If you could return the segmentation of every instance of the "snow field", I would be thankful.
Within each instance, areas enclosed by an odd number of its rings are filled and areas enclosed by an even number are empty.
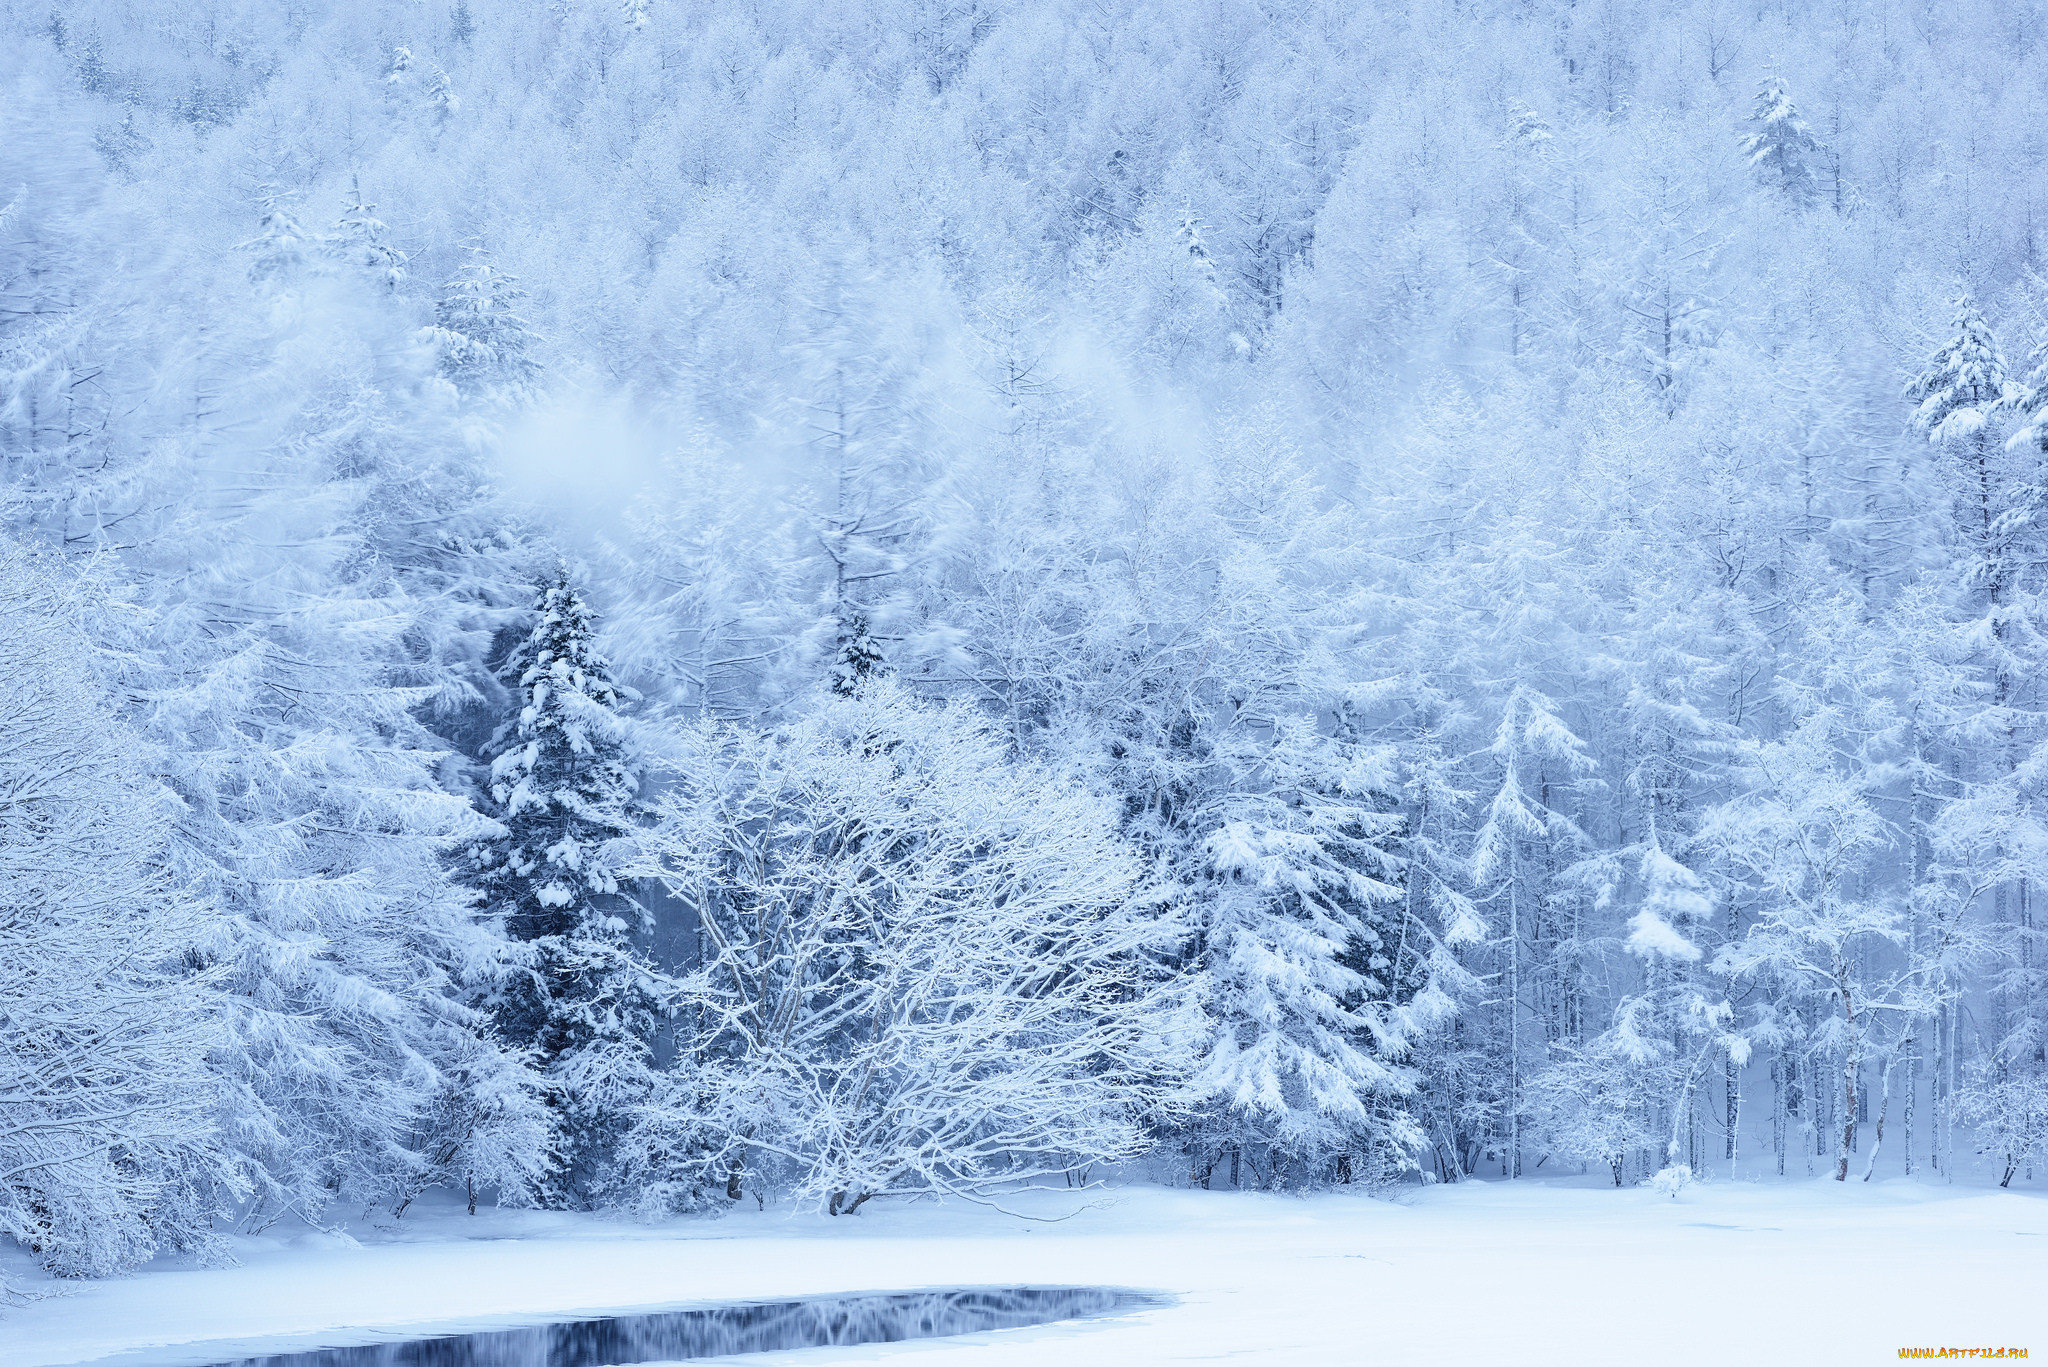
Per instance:
[[[2007,1192],[1943,1189],[1896,1181],[1844,1188],[1821,1181],[1783,1185],[1705,1184],[1674,1198],[1561,1183],[1470,1183],[1383,1200],[1132,1189],[1054,1224],[964,1206],[874,1207],[840,1221],[772,1212],[651,1227],[554,1214],[433,1207],[392,1228],[241,1239],[236,1268],[154,1267],[130,1278],[87,1283],[0,1319],[0,1367],[52,1367],[117,1355],[134,1364],[221,1361],[220,1341],[316,1337],[299,1346],[403,1337],[407,1326],[489,1325],[676,1304],[944,1285],[1052,1283],[1117,1285],[1163,1292],[1175,1303],[1112,1320],[933,1341],[749,1357],[732,1361],[1023,1364],[1245,1363],[1846,1364],[1896,1360],[1901,1346],[2017,1346],[2048,1354],[2048,1200]]]

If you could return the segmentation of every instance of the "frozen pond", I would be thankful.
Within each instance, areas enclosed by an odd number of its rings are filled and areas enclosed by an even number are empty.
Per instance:
[[[445,1335],[363,1346],[328,1348],[238,1359],[221,1367],[605,1367],[837,1345],[853,1345],[941,1337],[1109,1315],[1155,1303],[1138,1293],[1100,1288],[1054,1287],[999,1287],[807,1298],[568,1321],[537,1326]]]

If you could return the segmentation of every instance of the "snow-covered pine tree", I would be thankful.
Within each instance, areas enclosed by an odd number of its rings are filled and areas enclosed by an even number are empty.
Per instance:
[[[387,292],[395,292],[405,279],[407,257],[385,239],[389,229],[375,215],[376,205],[364,202],[358,177],[352,177],[348,201],[326,245],[347,266],[367,273]]]
[[[1767,188],[1784,196],[1795,207],[1804,208],[1813,203],[1817,188],[1812,162],[1821,149],[1811,130],[1796,108],[1783,78],[1774,73],[1764,78],[1749,121],[1752,131],[1744,138],[1743,149],[1756,176]]]
[[[509,655],[502,672],[514,683],[519,710],[491,741],[491,795],[506,835],[480,849],[481,881],[490,908],[520,947],[520,973],[496,1005],[501,1028],[514,1043],[531,1050],[550,1084],[562,1168],[551,1199],[565,1205],[606,1201],[616,1152],[657,1085],[650,1049],[665,1003],[661,976],[634,945],[634,936],[648,927],[648,914],[623,888],[614,867],[614,843],[633,832],[638,786],[620,710],[623,697],[595,643],[595,616],[561,562],[540,579],[531,630]]]
[[[467,398],[498,397],[515,402],[530,395],[540,367],[532,353],[536,338],[518,311],[526,297],[516,278],[499,270],[484,247],[471,247],[469,261],[444,286],[436,307],[436,320],[425,335],[438,346],[440,371]]]
[[[1404,822],[1385,795],[1391,784],[1391,755],[1319,736],[1309,718],[1281,718],[1258,777],[1216,801],[1226,818],[1205,840],[1200,949],[1214,1031],[1197,1083],[1215,1111],[1197,1170],[1227,1157],[1234,1184],[1245,1185],[1244,1163],[1258,1186],[1352,1179],[1359,1157],[1370,1176],[1410,1167],[1424,1137],[1403,1104],[1414,1083],[1404,1061],[1416,1023],[1409,1005],[1427,989],[1426,1026],[1449,1014],[1450,999],[1430,986],[1428,968],[1433,938],[1405,914],[1400,861],[1391,851]]]
[[[1989,551],[2004,506],[1995,463],[1992,425],[2014,391],[2009,369],[1990,327],[1967,291],[1955,299],[1951,335],[1903,392],[1917,403],[1909,419],[1910,429],[1941,449],[1949,464],[1955,501],[1958,533],[1981,551]],[[1995,601],[2003,586],[1995,581],[1987,586]]]
[[[266,290],[274,299],[294,291],[308,275],[321,240],[302,225],[291,206],[296,196],[273,186],[259,198],[262,209],[257,235],[237,245],[250,259],[249,276],[252,283]]]
[[[883,658],[869,630],[866,615],[855,611],[846,626],[835,660],[830,682],[831,691],[838,696],[849,697],[857,693],[865,682],[883,667]]]
[[[454,89],[453,82],[447,71],[436,63],[432,68],[426,94],[426,103],[437,126],[445,125],[461,109],[461,101]]]
[[[418,720],[429,695],[398,678],[420,620],[366,543],[373,512],[358,423],[375,403],[362,315],[342,297],[313,242],[273,203],[255,254],[253,295],[223,270],[206,283],[227,298],[208,344],[180,375],[206,403],[183,413],[174,452],[131,497],[148,508],[149,533],[116,541],[102,521],[79,529],[85,548],[119,548],[132,600],[126,612],[102,614],[103,660],[183,805],[165,856],[181,882],[225,912],[191,961],[194,971],[217,975],[227,989],[226,1029],[210,1056],[224,1137],[254,1196],[235,1213],[250,1227],[292,1216],[315,1220],[332,1201],[400,1208],[423,1187],[473,1176],[516,1200],[537,1156],[521,1134],[537,1111],[531,1074],[482,1035],[483,1021],[464,1000],[495,972],[499,946],[451,875],[446,856],[490,825],[437,779],[446,755]]]

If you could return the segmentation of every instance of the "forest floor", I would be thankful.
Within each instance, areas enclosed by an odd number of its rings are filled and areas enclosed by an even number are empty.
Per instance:
[[[815,1293],[994,1284],[1093,1284],[1162,1292],[1171,1303],[1118,1318],[941,1340],[755,1356],[727,1361],[829,1364],[899,1358],[912,1367],[1167,1363],[1594,1363],[1839,1364],[1897,1362],[1900,1347],[2022,1347],[2048,1359],[2048,1201],[2042,1195],[1891,1182],[1706,1182],[1673,1197],[1590,1182],[1472,1182],[1373,1199],[1122,1188],[1051,1224],[968,1206],[875,1205],[842,1220],[767,1211],[652,1226],[537,1212],[416,1208],[402,1222],[335,1232],[278,1230],[237,1241],[238,1267],[199,1268],[163,1261],[132,1277],[84,1284],[0,1315],[0,1367],[49,1367],[119,1355],[122,1364],[217,1362],[263,1348],[374,1342],[410,1325],[485,1327],[695,1301],[768,1299]],[[1076,1204],[1045,1196],[1032,1210],[1051,1216]]]

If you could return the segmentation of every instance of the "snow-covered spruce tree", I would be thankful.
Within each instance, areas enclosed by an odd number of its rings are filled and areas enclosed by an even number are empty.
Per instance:
[[[325,245],[348,267],[367,273],[384,291],[397,291],[406,278],[406,255],[387,241],[388,227],[375,216],[376,205],[364,202],[359,180],[352,180],[347,205]]]
[[[1228,817],[1205,839],[1201,961],[1215,1030],[1196,1085],[1219,1114],[1196,1158],[1203,1177],[1221,1159],[1228,1159],[1233,1185],[1244,1185],[1246,1162],[1256,1185],[1381,1177],[1411,1166],[1424,1137],[1404,1106],[1415,1080],[1403,1063],[1412,1035],[1449,1015],[1451,1001],[1429,981],[1430,935],[1406,915],[1400,860],[1391,852],[1405,823],[1385,795],[1391,786],[1391,755],[1319,736],[1311,719],[1296,716],[1279,721],[1258,782],[1221,800]]]
[[[1812,204],[1818,190],[1812,165],[1821,148],[1791,99],[1785,80],[1774,73],[1763,79],[1749,122],[1752,130],[1741,144],[1754,173],[1767,188],[1783,196],[1794,206],[1802,209]]]
[[[633,944],[649,916],[620,884],[613,845],[633,831],[639,779],[629,759],[619,689],[595,643],[595,617],[563,562],[540,579],[530,631],[509,655],[502,671],[515,685],[519,709],[491,741],[490,792],[505,835],[480,848],[480,880],[490,910],[520,947],[519,969],[495,1005],[500,1027],[510,1041],[530,1051],[549,1084],[561,1171],[551,1194],[554,1202],[584,1204],[608,1199],[615,1151],[657,1085],[650,1048],[664,1008],[662,978]]]
[[[703,724],[678,736],[679,756],[630,874],[657,880],[693,911],[705,939],[702,967],[683,982],[680,1046],[701,1068],[704,1121],[718,1145],[707,1157],[734,1197],[746,1186],[844,1215],[877,1196],[953,1193],[980,1199],[1142,1152],[1149,1123],[1171,1118],[1198,1025],[1162,960],[1184,933],[1148,883],[1108,804],[1043,769],[1007,757],[1005,739],[971,708],[924,705],[883,677],[844,698],[825,692],[797,720],[775,730]]]
[[[483,247],[471,247],[469,260],[443,287],[435,308],[435,321],[424,334],[438,349],[440,371],[467,398],[500,398],[516,401],[531,394],[540,368],[533,352],[537,339],[520,313],[526,297],[516,278],[499,270]]]
[[[1910,429],[1940,449],[1949,481],[1957,533],[1983,568],[1982,588],[1993,603],[2002,602],[2010,582],[2010,567],[2001,564],[2009,492],[1998,461],[1993,427],[2014,389],[2007,363],[1982,313],[1967,292],[1954,301],[1954,320],[1950,337],[1905,389],[1905,396],[1916,404],[1909,420]]]
[[[866,616],[856,610],[847,624],[844,638],[836,655],[829,683],[831,691],[838,696],[849,697],[858,692],[867,680],[884,667],[883,657],[870,633]]]
[[[102,706],[84,666],[89,647],[53,592],[17,553],[0,545],[0,598],[7,626],[0,634],[0,1231],[61,1275],[100,1275],[132,1268],[161,1248],[216,1252],[215,1210],[242,1193],[217,1125],[218,1083],[205,1062],[221,1035],[220,972],[191,973],[186,966],[219,915],[179,883],[165,858],[177,804],[151,776],[147,748]]]

